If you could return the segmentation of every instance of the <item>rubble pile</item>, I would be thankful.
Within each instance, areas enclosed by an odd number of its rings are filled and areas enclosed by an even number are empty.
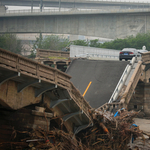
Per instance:
[[[93,126],[85,129],[81,131],[76,135],[72,133],[66,133],[62,130],[57,129],[53,129],[49,131],[41,128],[23,131],[18,131],[14,129],[13,130],[12,137],[12,141],[10,142],[1,142],[0,145],[0,149],[4,149],[27,150],[41,150],[45,149],[50,150],[101,150],[99,149],[106,150],[125,150],[129,149],[129,144],[131,145],[136,139],[138,137],[142,137],[142,141],[144,139],[143,134],[143,133],[136,124],[135,125],[133,119],[138,113],[139,112],[129,111],[124,110],[126,109],[122,109],[118,111],[117,111],[115,115],[114,115],[109,112],[105,112],[93,110],[90,113],[93,119]]]
[[[131,111],[129,112],[124,109],[120,110],[114,115],[109,112],[104,112],[106,113],[99,111],[94,111],[96,112],[91,114],[93,114],[94,125],[91,129],[86,132],[86,140],[89,145],[90,149],[94,149],[97,150],[102,149],[106,150],[111,149],[118,149],[116,150],[122,149],[127,150],[128,148],[127,144],[131,141],[132,138],[136,139],[135,138],[141,135],[141,132],[138,127],[135,126],[133,119],[138,113],[138,112]]]

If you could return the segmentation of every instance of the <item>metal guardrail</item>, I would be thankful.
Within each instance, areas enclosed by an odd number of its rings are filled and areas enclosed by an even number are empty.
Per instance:
[[[41,13],[40,9],[33,9],[33,12],[30,8],[30,10],[8,10],[5,12],[0,12],[0,16],[18,16],[35,15],[64,15],[69,14],[67,15],[76,14],[94,14],[99,13],[97,14],[102,13],[122,13],[139,12],[148,12],[150,11],[150,7],[148,8],[122,8],[124,9],[116,8],[117,9],[113,8],[114,9],[108,7],[108,8],[101,9],[103,8],[95,9],[79,9],[75,8],[69,9],[61,8],[60,10],[58,9],[43,9]]]
[[[134,91],[136,86],[143,71],[145,67],[145,66],[142,65],[142,61],[139,61],[132,75],[128,84],[124,93],[124,95],[119,102],[116,102],[106,103],[98,108],[96,109],[98,110],[107,111],[114,112],[112,113],[117,112],[115,111],[123,107],[126,108],[132,96],[133,92]],[[133,61],[132,62],[133,64]]]
[[[136,60],[136,59],[134,56],[130,62],[131,63],[127,65],[118,83],[110,99],[108,103],[112,103],[113,102],[117,99],[122,88],[126,80],[129,75],[134,64]]]
[[[138,0],[123,0],[125,1],[118,0],[85,0],[88,1],[95,1],[108,2],[114,2],[118,3],[116,2],[127,3],[150,3],[148,0],[147,1],[141,0],[136,1]]]
[[[75,55],[75,57],[84,58],[93,58],[91,57],[98,58],[110,58],[114,59],[114,58],[119,60],[119,56],[109,55],[95,54],[91,53],[87,53],[85,54]]]
[[[142,74],[145,67],[145,66],[142,65],[142,61],[139,61],[134,71],[132,76],[131,77],[129,82],[124,93],[124,95],[120,101],[120,103],[125,103],[123,104],[128,105],[129,102],[133,93],[133,91],[134,91],[137,84],[141,76],[141,74]]]
[[[88,58],[95,58],[93,57],[98,56],[96,58],[111,59],[118,59],[119,61],[119,56],[107,55],[99,55],[95,54],[97,55],[88,56]]]

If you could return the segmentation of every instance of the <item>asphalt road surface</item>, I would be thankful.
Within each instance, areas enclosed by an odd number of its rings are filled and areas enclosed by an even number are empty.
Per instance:
[[[104,103],[108,102],[120,78],[125,68],[129,62],[127,61],[117,61],[95,60],[91,60],[75,59],[77,60],[73,60],[73,61],[66,72],[68,74],[72,76],[71,81],[75,86],[84,96],[84,97],[89,103],[93,108],[97,108],[104,104]]]

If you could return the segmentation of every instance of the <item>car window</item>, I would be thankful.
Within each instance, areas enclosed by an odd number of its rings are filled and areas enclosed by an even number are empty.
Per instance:
[[[137,50],[135,49],[124,48],[122,51],[130,51],[135,52]]]

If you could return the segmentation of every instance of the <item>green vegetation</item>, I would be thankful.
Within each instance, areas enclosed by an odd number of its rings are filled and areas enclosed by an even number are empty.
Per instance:
[[[73,41],[73,44],[76,45],[84,46],[88,46],[88,42],[84,40],[77,40]]]
[[[33,59],[36,57],[36,54],[34,50],[31,50],[31,54],[27,57]]]
[[[20,54],[21,54],[22,48],[21,40],[19,40],[15,34],[7,34],[9,33],[0,35],[0,48],[2,48],[15,53]]]
[[[60,37],[56,35],[48,35],[44,37],[43,37],[41,33],[40,36],[36,38],[36,40],[33,46],[34,49],[38,49],[36,48],[42,49],[57,50],[61,50],[66,47],[70,44],[69,40],[63,37],[64,36]]]
[[[148,34],[137,34],[137,36],[136,37],[132,36],[128,37],[124,39],[117,39],[113,41],[109,42],[106,42],[100,46],[103,48],[108,48],[120,50],[124,48],[132,48],[141,49],[143,45],[145,45],[148,51],[149,49],[150,51],[150,33],[146,33]]]
[[[137,34],[137,36],[136,37],[132,36],[130,36],[124,39],[117,39],[109,42],[101,43],[100,43],[98,39],[88,41],[84,40],[76,40],[71,42],[66,38],[62,36],[61,37],[56,35],[48,35],[44,37],[41,33],[40,36],[36,38],[36,40],[33,45],[33,49],[31,52],[31,56],[30,54],[29,58],[34,58],[36,54],[35,53],[35,49],[39,48],[42,49],[57,50],[61,50],[67,47],[71,44],[83,46],[88,46],[92,47],[105,48],[121,50],[124,48],[132,48],[141,49],[144,44],[149,51],[150,49],[150,33],[145,33],[147,34]],[[15,34],[5,33],[7,34],[1,34],[0,37],[0,48],[2,48],[18,54],[21,54],[23,47],[21,41],[22,40],[19,40]]]
[[[96,40],[90,40],[90,42],[89,46],[92,47],[100,47],[101,46],[101,42],[100,44],[98,39],[94,39]]]
[[[137,34],[137,36],[136,37],[132,36],[130,36],[124,39],[118,39],[108,42],[102,43],[104,44],[99,43],[99,40],[98,39],[92,40],[88,41],[90,42],[83,40],[79,40],[73,41],[74,46],[75,45],[86,46],[94,47],[103,48],[113,49],[122,50],[124,48],[133,48],[140,49],[145,45],[148,51],[149,49],[150,51],[150,33],[146,33],[148,34]]]

